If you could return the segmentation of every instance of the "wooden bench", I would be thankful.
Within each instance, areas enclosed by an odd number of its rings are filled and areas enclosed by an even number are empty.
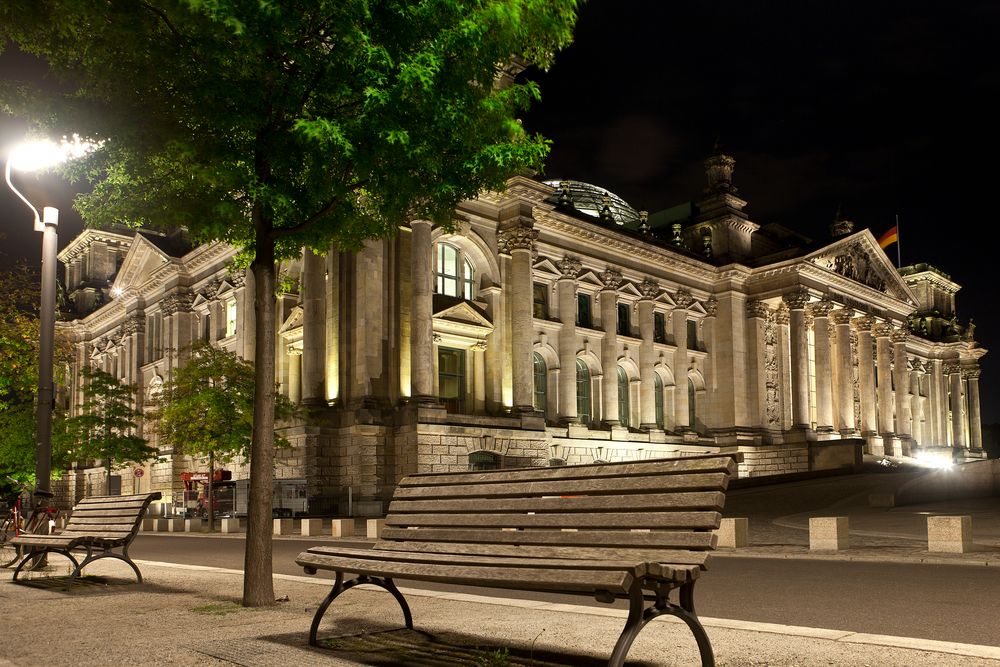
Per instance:
[[[142,576],[138,568],[128,555],[128,548],[135,537],[150,503],[161,498],[161,492],[134,495],[85,497],[75,506],[66,527],[58,534],[48,535],[22,534],[11,542],[22,549],[21,558],[14,571],[13,580],[17,580],[20,571],[33,559],[45,553],[60,553],[75,565],[70,577],[76,578],[89,563],[102,558],[116,558],[128,564],[135,572],[138,582],[142,584]],[[84,549],[85,555],[82,561],[78,561],[72,552]]]
[[[694,610],[694,584],[707,565],[730,478],[735,475],[740,454],[616,463],[439,474],[415,474],[402,479],[394,494],[381,536],[371,549],[318,545],[299,554],[295,561],[310,575],[325,569],[337,573],[333,587],[314,615],[308,641],[315,646],[321,620],[335,598],[358,584],[373,584],[389,591],[401,606],[406,627],[413,628],[409,607],[393,580],[397,578],[474,586],[587,595],[607,604],[621,598],[629,599],[629,616],[607,664],[621,666],[634,639],[651,619],[667,613],[686,622],[696,639],[703,665],[715,665],[710,641]],[[668,597],[675,588],[679,590],[676,604]],[[345,583],[345,573],[356,575]]]

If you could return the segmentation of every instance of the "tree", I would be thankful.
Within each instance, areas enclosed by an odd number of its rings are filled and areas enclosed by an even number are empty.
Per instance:
[[[203,342],[193,345],[186,364],[174,370],[172,378],[164,385],[157,412],[152,415],[163,443],[173,445],[175,453],[209,457],[208,510],[209,529],[214,529],[214,465],[216,461],[227,463],[237,456],[250,457],[255,389],[255,373],[253,364],[228,351],[219,349]],[[295,415],[294,406],[282,395],[276,394],[275,419],[289,419]],[[287,440],[275,434],[275,447],[288,446]]]
[[[75,460],[102,460],[105,467],[108,484],[115,463],[146,461],[157,456],[157,450],[149,445],[145,439],[135,434],[138,428],[137,420],[144,415],[135,406],[135,386],[125,384],[107,372],[86,366],[82,372],[84,383],[84,401],[79,414],[58,422],[58,431],[54,429],[54,440]]]
[[[255,279],[256,379],[243,605],[273,604],[271,529],[275,356],[275,263],[308,247],[324,255],[333,241],[342,249],[356,249],[364,239],[389,236],[409,220],[423,218],[451,227],[455,204],[484,190],[503,190],[507,178],[526,167],[541,168],[549,141],[526,133],[515,117],[540,97],[536,84],[516,79],[515,61],[546,67],[571,40],[578,0],[148,0],[110,3],[106,0],[9,0],[0,7],[0,36],[47,60],[61,87],[47,92],[21,82],[0,92],[13,112],[30,117],[41,128],[104,142],[102,149],[65,167],[70,180],[89,175],[95,187],[75,204],[89,225],[124,221],[132,225],[187,226],[197,241],[222,240],[242,249]]]

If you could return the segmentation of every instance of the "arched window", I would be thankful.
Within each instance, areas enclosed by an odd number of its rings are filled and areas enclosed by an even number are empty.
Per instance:
[[[578,359],[576,363],[577,403],[577,415],[580,422],[585,424],[590,425],[592,416],[591,411],[591,380],[589,370],[587,366],[583,361]]]
[[[664,392],[663,381],[658,373],[654,373],[654,395],[655,417],[656,428],[660,429],[664,429]]]
[[[689,427],[694,431],[696,422],[695,418],[696,414],[696,391],[694,383],[689,377],[688,379],[688,415]]]
[[[534,403],[533,407],[537,411],[544,413],[546,408],[547,370],[544,358],[538,353],[534,351],[533,356],[534,380]]]
[[[494,470],[501,468],[501,459],[500,455],[493,452],[479,451],[469,453],[469,471]]]
[[[435,291],[440,294],[472,300],[474,297],[474,268],[470,260],[464,257],[460,250],[456,247],[446,243],[439,243],[437,247],[435,277]]]
[[[617,369],[618,381],[618,399],[619,421],[620,424],[627,427],[630,421],[629,414],[629,382],[628,375],[622,367],[618,365]]]

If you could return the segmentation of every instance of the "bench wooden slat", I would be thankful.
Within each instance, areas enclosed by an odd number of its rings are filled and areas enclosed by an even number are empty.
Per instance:
[[[647,493],[661,493],[667,490],[689,491],[702,490],[725,490],[728,480],[728,475],[721,473],[697,473],[667,476],[647,476],[632,478],[610,478],[523,482],[509,482],[494,484],[473,484],[426,487],[398,487],[394,498],[401,499],[521,497],[555,495],[617,495]]]
[[[718,539],[713,532],[675,531],[653,531],[649,532],[581,530],[577,531],[551,530],[519,530],[515,531],[425,528],[416,530],[385,527],[382,533],[382,539],[403,541],[416,538],[425,541],[456,542],[478,542],[494,544],[519,544],[601,546],[637,546],[696,549],[713,549]]]
[[[92,515],[87,515],[83,516],[72,516],[67,525],[68,526],[109,525],[114,524],[125,526],[132,526],[135,520],[135,516],[114,516]]]
[[[583,570],[563,570],[551,568],[519,568],[442,564],[412,563],[397,561],[380,561],[369,558],[356,558],[324,556],[303,552],[295,559],[298,565],[340,570],[367,575],[424,581],[443,582],[462,585],[533,590],[572,591],[586,592],[601,590],[619,593],[626,592],[634,579],[629,573],[621,571]]]
[[[411,514],[397,513],[388,515],[384,525],[394,527],[434,527],[438,526],[492,528],[503,527],[526,528],[564,528],[663,529],[670,528],[711,529],[718,528],[722,515],[717,512],[608,512],[584,514],[511,513],[477,514]]]
[[[528,468],[480,472],[424,473],[409,475],[399,482],[400,487],[469,484],[491,484],[512,481],[520,482],[600,478],[605,477],[632,477],[646,475],[666,476],[696,472],[723,472],[731,475],[736,473],[736,463],[732,456],[711,455],[706,457],[691,457],[605,464],[588,464],[568,466]]]
[[[704,568],[711,557],[710,552],[675,549],[661,549],[614,547],[551,546],[543,545],[507,545],[476,543],[432,542],[413,541],[395,542],[379,540],[371,551],[414,551],[474,555],[489,555],[519,557],[568,559],[576,558],[589,559],[629,560],[636,559],[645,561],[649,563],[658,562],[682,565],[694,565]]]
[[[393,500],[389,506],[389,515],[399,512],[444,513],[458,512],[479,513],[528,511],[549,512],[630,511],[699,510],[720,511],[724,508],[725,494],[718,491],[635,494],[619,496],[586,496],[564,497],[442,499],[424,500]]]

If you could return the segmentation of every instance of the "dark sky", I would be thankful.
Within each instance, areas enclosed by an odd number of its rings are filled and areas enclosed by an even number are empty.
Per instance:
[[[988,350],[1000,339],[1000,315],[994,313],[992,202],[998,179],[997,99],[1000,95],[1000,61],[994,45],[1000,30],[1000,4],[994,0],[874,2],[727,0],[592,0],[583,5],[574,44],[558,56],[550,72],[532,75],[541,85],[543,101],[524,117],[525,126],[554,140],[544,177],[578,179],[605,187],[640,209],[654,211],[694,199],[705,185],[702,163],[717,142],[737,160],[734,180],[755,223],[778,222],[813,237],[823,237],[839,207],[845,217],[879,235],[899,220],[902,263],[929,262],[963,286],[957,297],[959,321],[976,320],[976,339]],[[37,262],[41,236],[30,231],[30,214],[0,185],[1,262],[20,256]],[[60,247],[82,227],[70,208],[72,189],[22,176],[17,182],[61,209]],[[983,423],[1000,422],[1000,364],[992,359],[999,351],[983,358]],[[0,76],[8,78],[39,69],[27,59],[9,51],[0,57]],[[0,114],[0,147],[21,137],[26,125]],[[896,247],[888,248],[895,263]]]

